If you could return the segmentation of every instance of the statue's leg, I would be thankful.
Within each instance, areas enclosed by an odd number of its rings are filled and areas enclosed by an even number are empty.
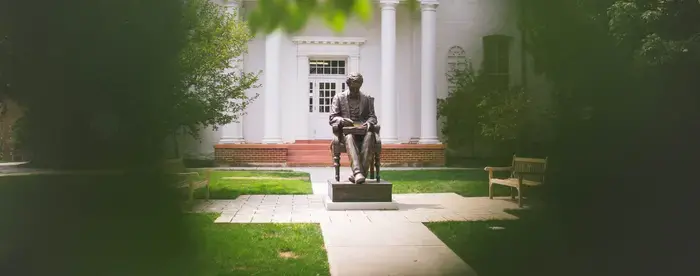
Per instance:
[[[333,160],[335,179],[337,181],[339,181],[340,177],[340,172],[339,174],[340,168],[340,153],[335,153],[335,150],[333,153]]]
[[[345,137],[345,141],[346,149],[348,156],[350,160],[350,166],[352,170],[352,174],[353,178],[359,174],[363,172],[361,168],[362,163],[361,163],[359,151],[357,145],[357,143],[352,134],[346,134]]]
[[[363,137],[361,153],[362,158],[362,169],[364,174],[368,171],[369,167],[373,162],[374,150],[374,144],[375,140],[374,136],[375,134],[371,132],[367,132],[367,134]]]
[[[375,168],[375,178],[378,183],[380,180],[380,166],[381,166],[380,162],[381,162],[379,153],[375,153],[374,159],[375,158],[374,164]]]

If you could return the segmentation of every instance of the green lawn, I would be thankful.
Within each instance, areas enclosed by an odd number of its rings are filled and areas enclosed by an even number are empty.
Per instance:
[[[535,213],[535,211],[519,211],[512,211],[520,220],[425,223],[432,231],[481,276],[540,275],[567,275],[560,270],[565,268],[567,248],[555,225],[547,220],[544,215]]]
[[[40,175],[0,177],[0,217],[4,223],[0,243],[0,256],[20,255],[14,260],[25,271],[20,275],[101,275],[98,271],[110,270],[111,275],[181,275],[204,276],[245,275],[329,275],[329,270],[320,227],[315,224],[214,224],[215,214],[186,214],[183,228],[177,194],[170,188],[138,177],[73,175],[68,176]],[[215,189],[232,193],[280,193],[311,192],[307,174],[284,172],[222,172],[213,172]],[[257,180],[224,179],[227,177],[258,177]],[[37,266],[26,266],[22,261],[41,264]],[[193,247],[187,246],[189,240],[195,241]],[[271,181],[265,178],[276,178],[286,179]],[[180,229],[193,229],[193,233]]]
[[[488,196],[488,173],[482,170],[410,170],[406,171],[381,171],[381,177],[393,183],[393,193],[444,193],[453,192],[468,197],[479,197]],[[507,187],[496,185],[494,190],[496,196],[503,196],[510,195],[510,191]],[[500,177],[505,177],[509,174],[500,174],[496,175]]]
[[[213,224],[214,219],[219,215],[213,214],[192,214],[186,217],[202,230],[198,244],[203,252],[200,256],[204,271],[198,276],[235,275],[329,275],[329,268],[320,227],[316,224]]]
[[[288,171],[212,171],[210,178],[210,199],[233,199],[244,194],[252,195],[257,194],[309,194],[313,193],[308,173]],[[197,198],[203,198],[204,194],[204,189],[199,189],[194,196]]]

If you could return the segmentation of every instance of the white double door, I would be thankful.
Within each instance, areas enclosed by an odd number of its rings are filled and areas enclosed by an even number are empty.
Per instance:
[[[308,105],[309,118],[310,138],[317,140],[326,140],[334,138],[329,123],[329,118],[332,100],[335,95],[341,93],[346,89],[345,76],[339,76],[309,77],[309,107]]]

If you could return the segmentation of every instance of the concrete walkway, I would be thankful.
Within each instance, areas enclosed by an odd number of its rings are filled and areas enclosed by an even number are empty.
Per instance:
[[[477,274],[425,226],[421,223],[399,222],[400,223],[340,224],[321,224],[332,276],[378,275],[461,275],[468,276]]]
[[[453,193],[413,194],[397,194],[393,196],[400,209],[395,211],[328,211],[324,209],[323,200],[327,193],[327,180],[333,177],[333,168],[292,168],[296,171],[309,172],[313,188],[314,195],[251,195],[241,196],[234,200],[220,200],[201,202],[194,211],[203,212],[220,212],[221,216],[217,218],[216,223],[320,223],[329,260],[331,276],[442,275],[477,275],[475,271],[450,249],[422,223],[424,222],[489,220],[494,219],[518,219],[503,210],[517,208],[517,204],[502,198],[491,199],[480,197],[466,198]],[[348,178],[347,172],[341,174],[341,178]]]

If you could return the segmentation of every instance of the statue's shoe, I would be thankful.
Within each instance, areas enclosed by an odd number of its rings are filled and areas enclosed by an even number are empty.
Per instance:
[[[353,183],[358,184],[363,184],[365,182],[366,178],[361,174],[357,174],[355,177],[355,182]]]

